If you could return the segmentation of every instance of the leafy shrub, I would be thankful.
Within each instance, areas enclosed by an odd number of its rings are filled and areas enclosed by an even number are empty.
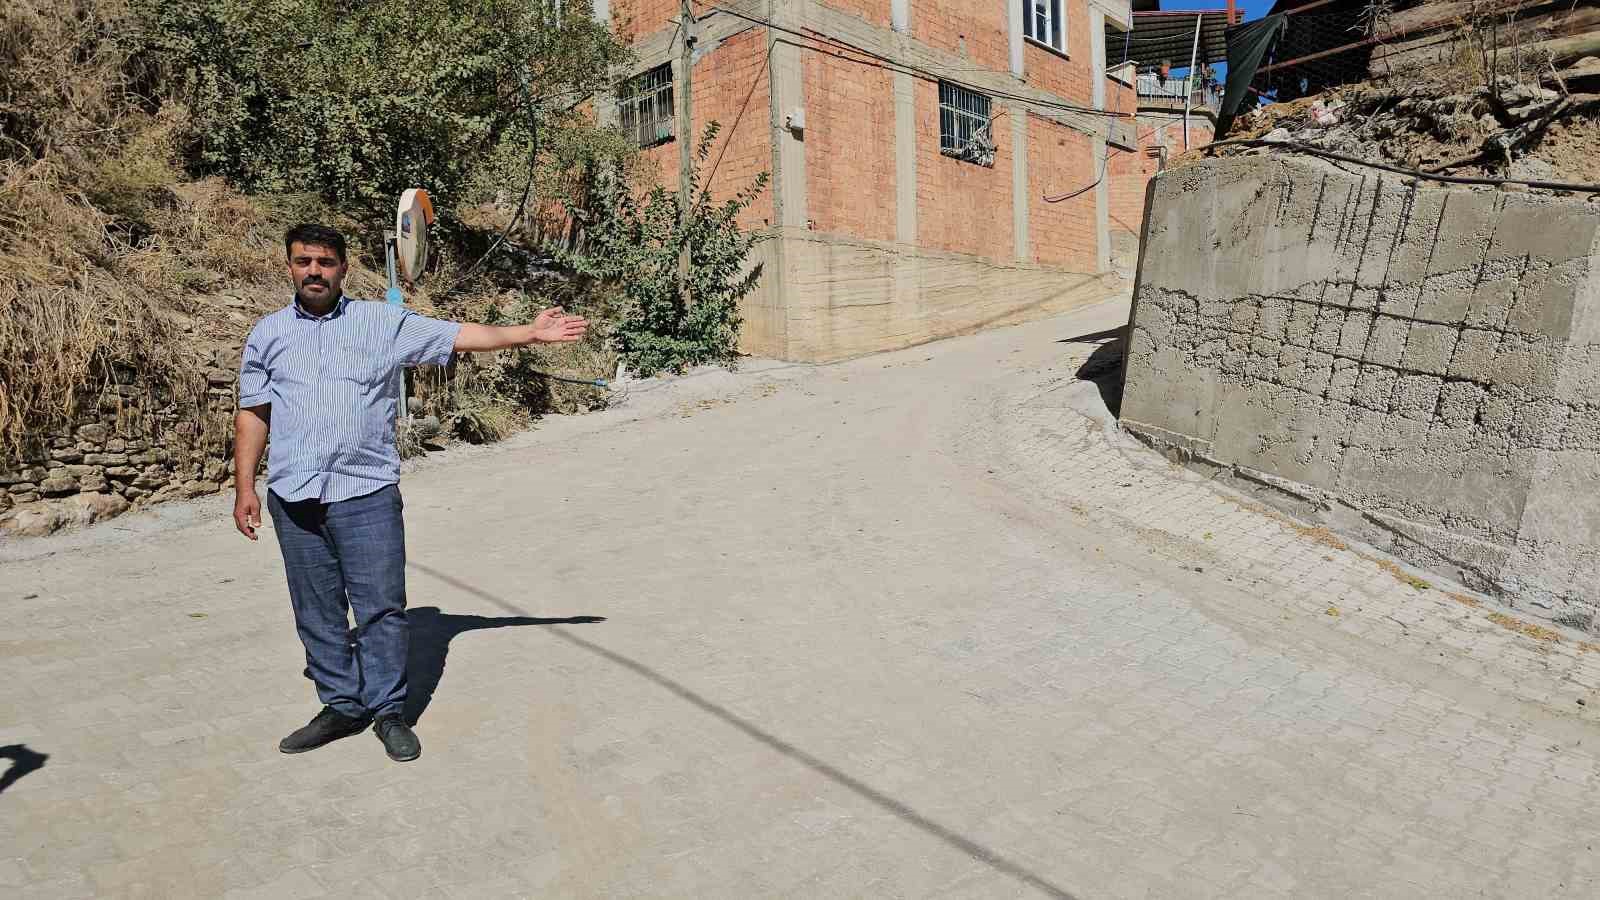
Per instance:
[[[582,224],[582,238],[576,249],[559,251],[558,256],[580,274],[613,286],[620,293],[624,308],[612,335],[624,363],[640,375],[681,371],[695,365],[733,362],[741,323],[737,303],[759,283],[760,266],[748,267],[749,252],[762,236],[740,230],[736,218],[766,189],[767,172],[722,204],[711,204],[703,187],[703,168],[719,128],[714,122],[707,127],[697,147],[688,196],[696,198],[685,217],[680,211],[676,196],[657,184],[640,198],[624,178],[612,172],[592,180],[588,200],[573,214]],[[687,246],[690,260],[686,284],[680,286],[680,254]]]
[[[530,98],[557,115],[568,115],[586,96],[608,87],[608,72],[625,54],[606,28],[571,2],[562,15],[553,0],[290,0],[131,0],[144,25],[142,50],[164,58],[193,117],[185,148],[197,173],[218,174],[251,193],[315,190],[333,205],[382,213],[407,186],[426,185],[443,213],[461,208],[476,167],[525,125]]]

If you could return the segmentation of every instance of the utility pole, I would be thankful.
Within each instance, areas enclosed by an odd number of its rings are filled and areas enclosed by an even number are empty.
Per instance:
[[[695,19],[690,0],[681,0],[680,27],[682,38],[680,53],[680,65],[682,81],[680,101],[677,105],[677,128],[680,147],[680,163],[678,204],[680,216],[680,233],[686,236],[679,257],[679,283],[680,293],[686,306],[690,303],[689,278],[691,262],[687,232],[693,201],[691,184],[694,147],[692,74]]]
[[[1189,106],[1194,102],[1195,94],[1195,64],[1200,56],[1200,28],[1205,22],[1205,13],[1195,15],[1195,44],[1189,48],[1189,71],[1184,77],[1184,149],[1189,149]],[[688,0],[682,1],[688,4]]]

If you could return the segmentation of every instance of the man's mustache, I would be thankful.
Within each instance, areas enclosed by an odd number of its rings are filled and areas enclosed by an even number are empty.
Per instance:
[[[327,282],[319,277],[312,276],[302,280],[302,287],[315,284],[318,285],[327,286]]]

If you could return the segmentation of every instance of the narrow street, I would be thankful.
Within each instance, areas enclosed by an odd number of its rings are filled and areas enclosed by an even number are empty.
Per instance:
[[[636,384],[613,410],[553,420],[504,444],[436,456],[406,476],[413,680],[423,758],[396,765],[368,733],[302,756],[279,755],[275,742],[315,713],[272,534],[254,546],[233,532],[225,497],[119,519],[82,534],[0,544],[0,747],[12,748],[12,782],[0,792],[0,894],[19,897],[924,897],[1595,896],[1600,890],[1592,795],[1600,783],[1600,654],[1571,634],[1544,633],[1227,494],[1108,429],[1100,390],[1079,376],[1116,370],[1106,344],[1128,313],[1120,300],[1042,322],[822,368],[752,362],[739,371]]]

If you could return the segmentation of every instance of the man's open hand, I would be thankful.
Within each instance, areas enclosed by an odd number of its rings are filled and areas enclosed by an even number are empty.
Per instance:
[[[545,309],[536,318],[532,326],[534,341],[544,343],[566,343],[580,341],[586,333],[588,324],[583,317],[567,315],[561,307]]]
[[[261,525],[260,513],[261,508],[259,499],[253,488],[237,491],[234,512],[234,521],[239,532],[253,541],[259,540],[256,531]]]

